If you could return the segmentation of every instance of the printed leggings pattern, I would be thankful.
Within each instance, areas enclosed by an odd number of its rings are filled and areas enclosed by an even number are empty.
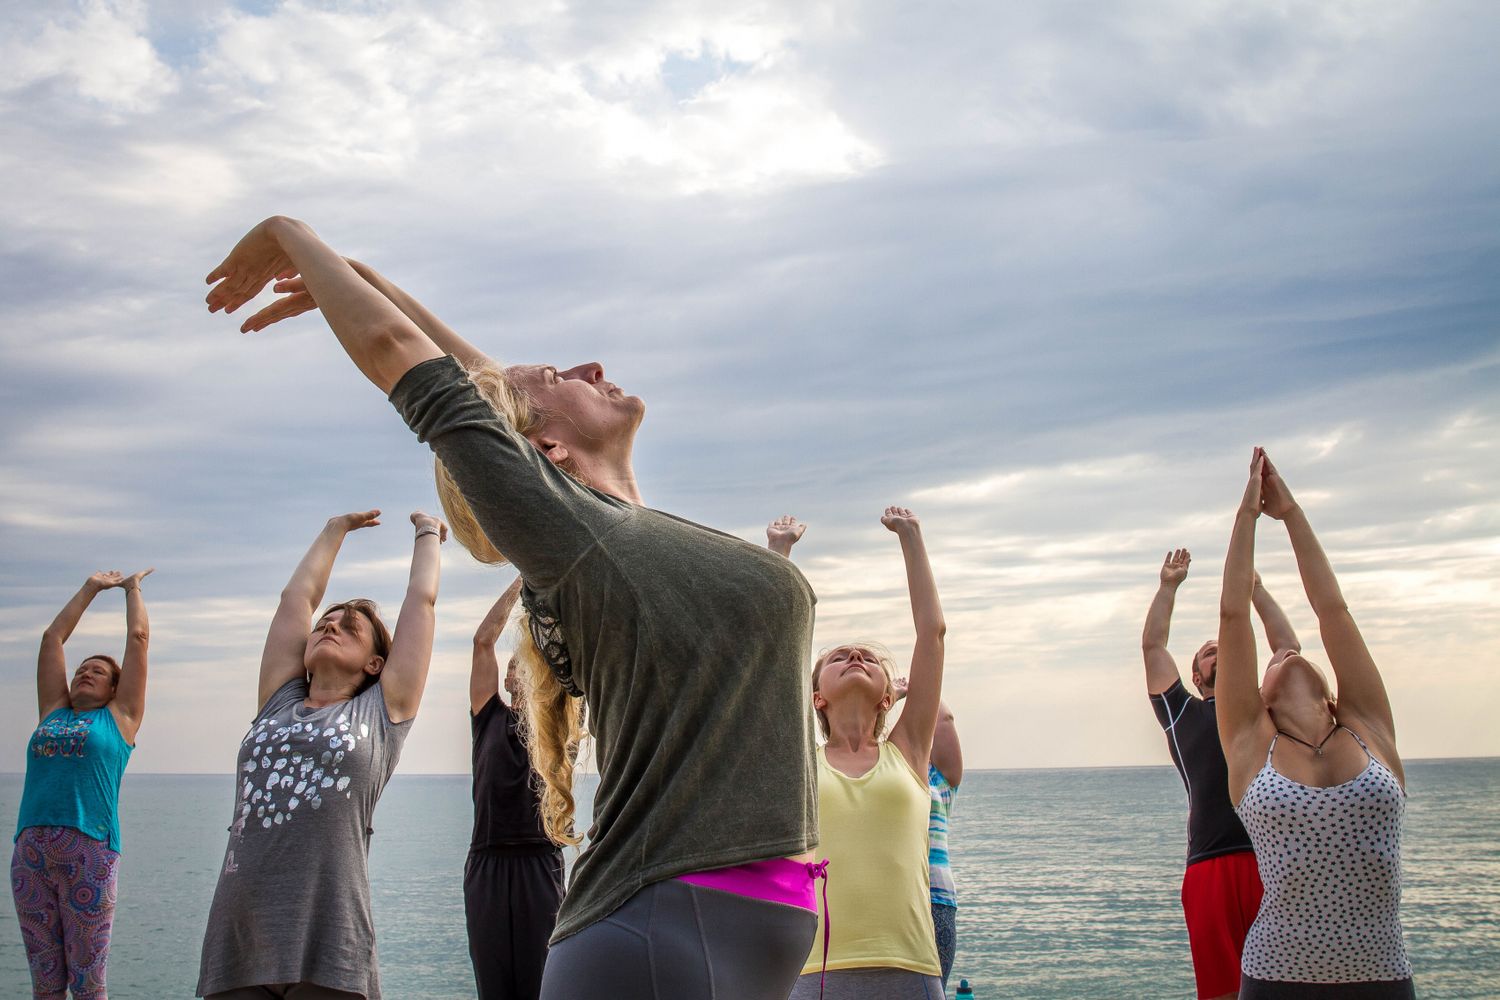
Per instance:
[[[63,1000],[70,987],[75,1000],[103,1000],[106,996],[106,969],[117,890],[118,854],[102,843],[67,827],[31,827],[23,831],[16,843],[11,866],[12,889],[36,999]]]
[[[940,961],[942,981],[945,989],[950,977],[956,954],[956,923],[957,907],[933,903],[931,906],[935,931],[935,938]]]

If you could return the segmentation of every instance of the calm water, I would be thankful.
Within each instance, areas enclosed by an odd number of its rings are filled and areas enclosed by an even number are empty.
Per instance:
[[[1193,996],[1191,969],[1178,898],[1185,830],[1182,784],[1169,767],[1123,769],[970,772],[960,794],[951,847],[961,895],[959,952],[953,983],[967,976],[980,998],[1164,998]],[[1403,916],[1421,997],[1500,997],[1500,760],[1411,762]],[[232,792],[230,777],[127,775],[122,797],[125,849],[109,981],[113,999],[189,997],[195,983],[201,935],[225,842]],[[389,1000],[473,997],[461,902],[461,874],[471,821],[467,777],[395,777],[376,815],[371,864],[383,981]],[[29,996],[29,982],[13,910],[3,905],[0,914],[0,998]],[[0,818],[12,823],[22,782],[18,775],[0,775]]]

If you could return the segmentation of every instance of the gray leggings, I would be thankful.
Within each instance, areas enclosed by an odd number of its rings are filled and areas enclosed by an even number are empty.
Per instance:
[[[580,997],[608,997],[619,1000],[786,1000],[811,949],[818,918],[812,911],[667,879],[640,890],[616,911],[550,947],[542,980],[541,1000],[575,1000]]]
[[[828,971],[825,981],[817,971],[800,977],[790,996],[791,1000],[846,1000],[944,1000],[944,989],[938,977],[896,968],[857,968]]]

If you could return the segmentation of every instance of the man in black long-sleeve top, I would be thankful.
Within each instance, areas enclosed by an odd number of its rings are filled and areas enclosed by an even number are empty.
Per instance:
[[[1214,695],[1218,642],[1209,639],[1192,660],[1192,679],[1201,696],[1195,697],[1184,687],[1175,661],[1166,649],[1177,587],[1186,579],[1191,554],[1184,548],[1168,553],[1160,572],[1160,586],[1148,613],[1142,639],[1148,694],[1189,797],[1188,853],[1181,894],[1200,1000],[1221,1000],[1238,996],[1242,945],[1260,907],[1261,885],[1250,839],[1236,814],[1227,788],[1227,768],[1218,735]],[[1254,603],[1273,651],[1301,646],[1285,615],[1255,576]]]

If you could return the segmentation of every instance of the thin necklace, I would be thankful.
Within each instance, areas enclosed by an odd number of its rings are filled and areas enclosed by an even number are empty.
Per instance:
[[[1280,735],[1284,736],[1293,741],[1314,750],[1319,757],[1324,757],[1324,747],[1341,726],[1336,721],[1334,726],[1323,740],[1315,745],[1279,728],[1275,731]]]

